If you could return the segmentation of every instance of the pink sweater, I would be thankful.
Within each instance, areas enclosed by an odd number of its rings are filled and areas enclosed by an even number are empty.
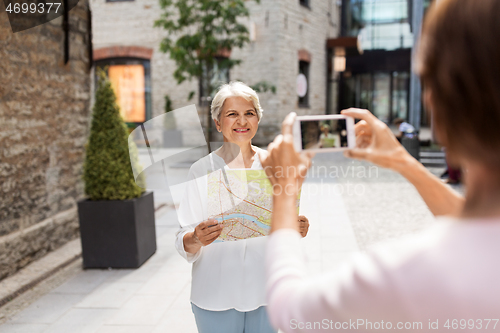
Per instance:
[[[500,331],[500,219],[467,221],[441,217],[436,225],[419,234],[382,245],[368,253],[361,254],[338,269],[316,277],[309,277],[306,273],[306,265],[300,242],[300,234],[290,229],[281,229],[271,234],[267,248],[267,288],[268,310],[272,324],[284,332],[316,332],[354,330],[361,332],[378,331],[456,331],[467,332]]]

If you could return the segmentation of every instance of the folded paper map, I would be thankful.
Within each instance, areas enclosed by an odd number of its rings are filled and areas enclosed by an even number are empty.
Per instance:
[[[264,170],[231,169],[229,170],[220,170],[213,172],[208,175],[208,214],[210,219],[215,219],[224,225],[222,232],[215,242],[233,241],[269,235],[270,230],[272,209],[272,186],[266,175]],[[300,197],[300,193],[297,199],[297,212],[299,208]]]

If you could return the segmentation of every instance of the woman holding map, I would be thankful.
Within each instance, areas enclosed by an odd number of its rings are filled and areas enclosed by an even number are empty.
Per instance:
[[[176,236],[176,249],[189,263],[193,263],[191,297],[192,308],[199,332],[264,333],[276,332],[269,323],[266,310],[264,253],[268,237],[260,237],[269,233],[272,208],[272,191],[259,159],[260,148],[254,146],[250,143],[256,133],[263,111],[255,91],[241,82],[232,82],[221,87],[212,102],[211,113],[217,129],[225,137],[223,146],[192,165],[185,194],[178,211],[179,222],[181,227]],[[299,216],[300,231],[303,237],[307,234],[309,224],[307,218]]]

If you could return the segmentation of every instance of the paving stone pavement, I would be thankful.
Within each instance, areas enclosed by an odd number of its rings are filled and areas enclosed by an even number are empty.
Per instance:
[[[177,228],[177,220],[171,196],[164,190],[155,190],[156,207],[161,206],[156,213],[158,251],[143,266],[135,270],[124,269],[116,270],[81,270],[70,279],[44,295],[0,327],[0,333],[37,333],[41,332],[58,333],[147,333],[151,332],[188,333],[197,331],[189,301],[191,267],[174,249],[174,235]],[[341,154],[322,154],[315,157],[313,166],[302,190],[300,213],[308,217],[310,221],[309,235],[302,241],[309,263],[309,273],[316,274],[332,269],[349,258],[354,253],[365,250],[375,243],[417,231],[432,223],[434,219],[414,188],[400,176],[392,172],[374,167],[369,164],[345,159]],[[151,174],[147,182],[158,181]],[[175,171],[179,173],[186,173],[188,169]]]

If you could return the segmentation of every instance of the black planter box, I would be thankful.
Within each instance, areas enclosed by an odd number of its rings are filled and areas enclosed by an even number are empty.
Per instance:
[[[137,198],[129,200],[96,201],[84,200],[78,202],[78,208],[82,248],[83,264],[85,268],[137,268],[156,252],[156,243],[154,201],[153,192],[148,192]]]

